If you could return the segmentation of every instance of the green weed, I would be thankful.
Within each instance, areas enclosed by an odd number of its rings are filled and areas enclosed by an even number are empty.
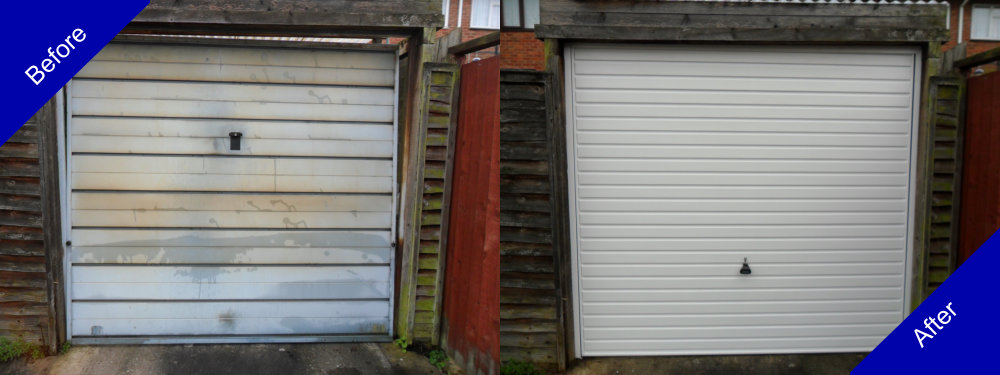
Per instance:
[[[71,344],[68,340],[61,345],[59,352],[60,355],[66,354],[70,349],[71,348]]]
[[[547,375],[547,373],[535,367],[532,363],[515,360],[509,360],[501,366],[500,373],[502,375]]]
[[[400,337],[394,341],[394,344],[401,349],[404,353],[407,352],[408,343],[405,337]]]
[[[444,370],[448,363],[448,356],[443,350],[439,349],[434,349],[428,353],[429,362],[440,370]]]
[[[0,363],[10,361],[29,354],[31,358],[38,359],[44,357],[44,353],[40,346],[29,343],[20,338],[12,340],[5,337],[0,337]]]

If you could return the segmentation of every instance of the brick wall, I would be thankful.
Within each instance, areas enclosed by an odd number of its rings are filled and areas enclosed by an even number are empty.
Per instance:
[[[973,0],[966,4],[965,9],[963,41],[967,44],[966,49],[966,57],[992,49],[1000,47],[1000,41],[982,41],[970,40],[971,30],[971,12],[973,4],[984,4],[989,3],[996,4],[1000,4],[1000,0],[983,0],[977,1]],[[958,20],[960,0],[956,1],[951,1],[950,26],[951,37],[949,41],[942,46],[942,50],[946,51],[952,48],[957,44],[958,28],[959,20]]]
[[[534,32],[530,31],[520,32],[505,32],[501,32],[501,43],[500,47],[501,61],[501,69],[523,69],[544,70],[544,46],[541,40],[535,38]]]

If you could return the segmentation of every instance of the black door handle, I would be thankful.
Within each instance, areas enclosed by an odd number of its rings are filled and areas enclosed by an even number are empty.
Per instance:
[[[229,133],[230,141],[230,150],[240,150],[241,148],[241,144],[240,139],[241,141],[242,133],[240,132],[231,132]]]

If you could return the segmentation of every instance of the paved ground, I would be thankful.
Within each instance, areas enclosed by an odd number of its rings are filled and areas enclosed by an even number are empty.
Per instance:
[[[593,358],[571,364],[565,375],[645,375],[649,374],[666,375],[726,375],[735,374],[766,375],[846,375],[864,358],[865,354],[819,354],[817,355],[766,355],[744,356],[651,357],[611,358]]]
[[[280,374],[285,375],[384,375],[394,374],[411,375],[442,374],[437,369],[430,365],[426,358],[412,352],[403,353],[391,344],[367,344],[238,345],[106,346],[88,346],[74,347],[65,354],[30,362],[22,360],[0,365],[0,375],[83,375],[102,374],[197,375],[201,374],[224,375]]]

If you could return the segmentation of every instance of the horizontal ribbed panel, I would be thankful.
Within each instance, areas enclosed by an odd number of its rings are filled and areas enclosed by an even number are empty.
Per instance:
[[[108,46],[79,73],[70,86],[70,198],[72,234],[71,333],[78,337],[133,336],[386,334],[390,333],[393,203],[395,179],[395,53],[382,51],[115,43]],[[242,133],[233,151],[231,132]]]
[[[737,354],[854,351],[869,351],[903,318],[910,198],[913,97],[915,58],[913,50],[826,47],[578,45],[569,49],[570,169],[575,286],[583,355]],[[739,274],[744,258],[748,259],[752,275]]]

